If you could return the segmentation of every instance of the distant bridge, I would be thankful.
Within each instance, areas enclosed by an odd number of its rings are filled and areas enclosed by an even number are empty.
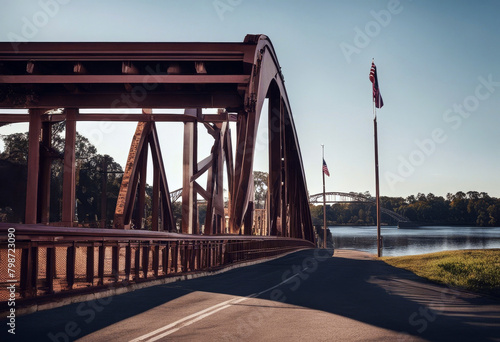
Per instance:
[[[337,192],[329,192],[325,193],[326,203],[362,203],[375,204],[375,198],[357,193],[349,192],[351,193]],[[410,222],[410,219],[391,210],[386,208],[381,207],[381,212],[391,217],[399,222]],[[323,204],[323,193],[319,193],[309,196],[309,202],[315,204]]]

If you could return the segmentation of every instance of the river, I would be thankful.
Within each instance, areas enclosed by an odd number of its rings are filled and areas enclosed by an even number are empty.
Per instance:
[[[383,238],[383,245],[382,256],[397,256],[412,255],[430,253],[448,250],[481,249],[500,248],[500,227],[483,228],[481,227],[433,226],[399,229],[394,226],[385,226],[381,228],[381,234]],[[377,254],[376,238],[377,234],[377,230],[375,226],[331,226],[329,227],[334,239],[334,245],[336,249],[353,249],[368,252],[373,254]]]

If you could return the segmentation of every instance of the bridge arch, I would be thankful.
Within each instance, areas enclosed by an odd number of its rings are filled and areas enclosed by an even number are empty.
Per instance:
[[[298,237],[313,241],[313,231],[308,204],[306,179],[296,131],[281,69],[272,44],[268,37],[264,35],[247,35],[244,43],[255,44],[255,52],[252,63],[251,78],[245,92],[245,100],[244,113],[238,116],[238,135],[235,162],[235,177],[231,211],[232,228],[234,232],[244,224],[245,234],[249,234],[251,228],[248,223],[252,213],[252,201],[248,194],[253,193],[253,162],[259,122],[265,99],[268,98],[269,156],[269,172],[268,189],[269,193],[268,220],[270,235]]]
[[[342,192],[325,192],[326,199],[326,203],[366,203],[376,205],[375,198],[361,194],[352,192],[348,193]],[[392,210],[385,208],[381,207],[381,212],[400,222],[410,222],[410,219],[403,215],[397,213]],[[316,204],[323,204],[323,193],[319,193],[309,196],[309,202]]]

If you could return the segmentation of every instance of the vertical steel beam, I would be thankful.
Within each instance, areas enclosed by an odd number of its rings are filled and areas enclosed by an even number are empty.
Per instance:
[[[27,184],[26,197],[25,220],[25,224],[33,224],[37,223],[37,207],[39,176],[40,146],[41,119],[42,111],[38,109],[29,109],[29,136],[28,165]]]
[[[27,248],[22,248],[21,257],[20,283],[20,292],[21,296],[25,298],[30,296],[32,292],[32,273],[33,275],[32,268],[33,267],[32,260],[32,250],[30,245],[28,245]]]
[[[197,194],[194,187],[194,183],[191,178],[197,171],[197,122],[188,122],[184,124],[183,164],[183,179],[182,202],[182,233],[187,234],[197,234],[198,232]],[[193,116],[199,112],[201,112],[201,109],[186,109],[185,115]]]
[[[182,242],[180,246],[180,256],[182,268],[181,266],[181,272],[187,272],[188,270],[188,246],[189,242],[187,241],[182,241]]]
[[[67,247],[66,264],[66,276],[67,282],[69,289],[72,289],[74,284],[75,278],[75,268],[76,252],[76,248],[74,245],[72,246]]]
[[[169,258],[170,242],[167,242],[165,248],[162,249],[162,262],[164,276],[170,273],[169,270]]]
[[[56,248],[54,247],[48,247],[46,250],[46,285],[48,289],[48,294],[53,294],[54,290],[53,281],[55,277],[55,266]]]
[[[119,261],[120,247],[118,243],[117,245],[112,247],[112,273],[115,279],[115,281],[118,281],[119,279]]]
[[[98,276],[99,280],[98,281],[99,285],[103,285],[104,283],[104,279],[105,259],[105,246],[103,241],[99,247],[98,258]]]
[[[42,151],[40,157],[40,173],[39,196],[39,204],[40,222],[44,224],[48,224],[50,216],[50,192],[51,170],[51,158],[49,155],[49,151],[51,150],[52,130],[52,122],[44,122],[42,125]]]
[[[32,243],[31,252],[32,273],[32,283],[33,295],[37,297],[38,277],[39,262],[38,253],[38,246],[36,242]]]
[[[102,176],[101,187],[101,208],[100,227],[102,228],[106,228],[106,224],[107,200],[107,170],[108,164],[107,157],[105,156],[102,161],[102,171],[101,178]]]
[[[160,249],[159,242],[154,246],[153,253],[153,263],[152,267],[153,267],[154,276],[157,277],[159,276],[159,272],[160,256]]]
[[[179,241],[176,241],[171,243],[172,253],[172,269],[174,273],[177,273],[178,267],[178,258],[179,250],[178,245],[179,247]]]
[[[76,136],[76,118],[78,109],[72,108],[68,108],[66,111],[66,126],[65,143],[64,156],[63,179],[62,220],[62,224],[69,227],[73,226],[75,210],[75,204],[76,196],[75,198],[76,168],[75,150]]]
[[[132,249],[129,241],[128,245],[126,246],[125,259],[125,280],[128,281],[129,281],[131,272],[131,263]]]
[[[142,260],[142,267],[144,278],[145,279],[149,278],[148,277],[149,263],[149,258],[150,246],[148,245],[143,247]]]
[[[95,261],[94,252],[94,245],[92,242],[92,245],[87,247],[86,260],[86,281],[92,284],[93,286],[94,276],[95,275],[94,268],[94,259]]]
[[[159,231],[159,219],[160,197],[160,173],[159,166],[154,165],[153,174],[153,182],[152,205],[152,231]]]
[[[141,266],[140,258],[141,246],[140,241],[139,243],[135,250],[134,262],[135,278],[134,280],[137,281],[140,279],[140,264]]]

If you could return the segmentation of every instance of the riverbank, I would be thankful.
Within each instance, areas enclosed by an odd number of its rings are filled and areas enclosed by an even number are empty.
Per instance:
[[[500,297],[500,249],[487,249],[483,250],[466,250],[448,251],[419,255],[391,257],[383,257],[380,259],[388,264],[396,267],[406,269],[420,276],[435,282],[465,289],[470,291],[488,294],[496,297]]]

